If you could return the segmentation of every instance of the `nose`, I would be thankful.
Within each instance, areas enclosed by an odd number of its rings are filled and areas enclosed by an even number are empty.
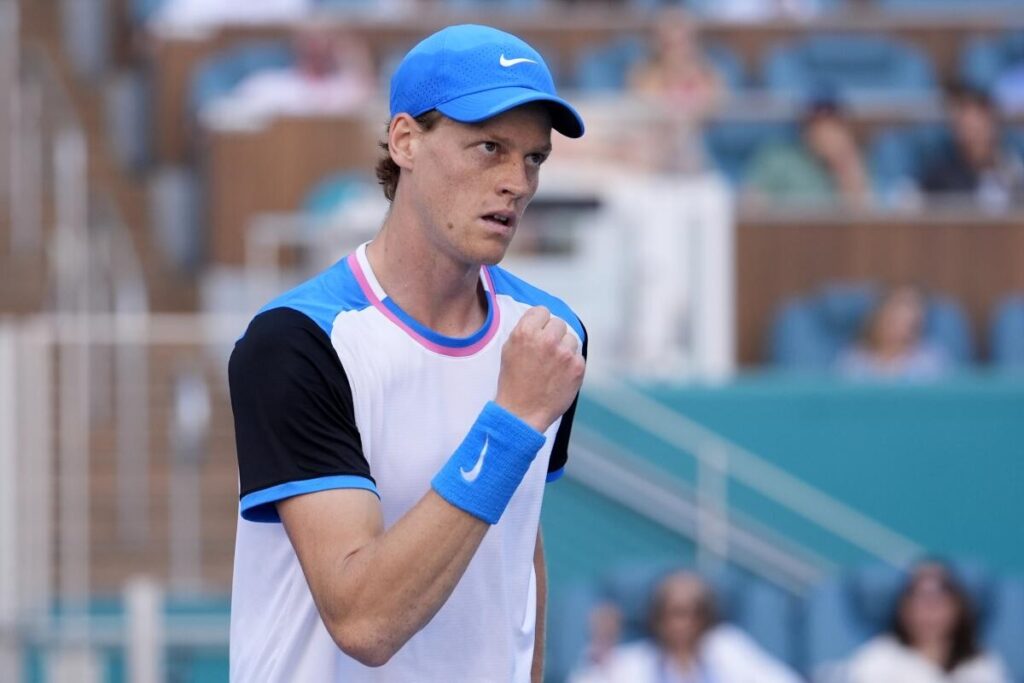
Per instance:
[[[519,199],[528,195],[531,187],[531,180],[525,163],[521,160],[515,160],[513,159],[503,166],[498,188],[501,195],[506,196],[510,196],[515,199]]]

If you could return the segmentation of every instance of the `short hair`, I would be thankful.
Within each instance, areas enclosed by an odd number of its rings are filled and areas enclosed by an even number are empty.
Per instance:
[[[391,159],[388,139],[390,130],[391,121],[390,119],[385,127],[384,139],[378,143],[383,152],[383,156],[378,160],[375,171],[378,182],[382,186],[385,198],[389,201],[393,201],[398,185],[401,168]],[[433,129],[442,118],[442,114],[436,110],[430,110],[413,118],[424,132]]]
[[[719,611],[713,590],[701,576],[693,572],[682,570],[676,570],[663,575],[655,586],[650,596],[648,605],[647,624],[648,631],[654,636],[657,632],[657,626],[665,616],[668,590],[673,582],[679,580],[690,580],[700,587],[697,599],[696,610],[701,632],[706,632],[717,624],[719,620]]]

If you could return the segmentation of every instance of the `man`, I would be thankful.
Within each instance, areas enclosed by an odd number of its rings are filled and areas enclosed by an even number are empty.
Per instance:
[[[973,198],[981,207],[990,210],[1003,210],[1024,198],[1024,159],[1003,137],[997,113],[989,96],[985,91],[960,85],[953,88],[949,100],[949,120],[951,139],[926,161],[922,182],[925,191],[934,195],[955,194]]]
[[[561,474],[578,391],[584,375],[586,332],[567,305],[497,267],[538,184],[539,168],[550,151],[551,128],[573,138],[584,133],[580,115],[557,95],[542,56],[518,38],[485,26],[455,26],[438,32],[410,50],[391,80],[391,119],[378,175],[392,204],[379,235],[325,272],[263,308],[235,347],[229,369],[239,461],[241,500],[236,546],[231,633],[232,681],[524,682],[541,680],[546,579],[538,525],[544,484]]]

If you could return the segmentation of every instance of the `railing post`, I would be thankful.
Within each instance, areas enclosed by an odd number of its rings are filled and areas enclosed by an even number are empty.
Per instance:
[[[19,549],[18,544],[18,523],[17,486],[18,482],[17,459],[17,386],[16,328],[13,323],[0,321],[0,680],[12,681],[17,679],[18,652],[17,648],[18,594],[20,587],[18,572]]]
[[[728,499],[728,453],[717,443],[705,441],[701,445],[702,454],[697,460],[697,564],[702,570],[711,571],[715,569],[729,558]]]
[[[164,646],[165,642],[163,616],[163,596],[160,587],[154,580],[144,577],[136,577],[126,583],[123,595],[127,618],[125,624],[126,655],[128,675],[127,679],[133,683],[159,683],[165,680],[164,671]]]
[[[174,411],[172,418],[172,462],[169,497],[170,573],[171,583],[175,590],[190,591],[200,590],[202,581],[200,468],[208,434],[211,411],[209,390],[199,370],[191,369],[180,373],[175,382]]]

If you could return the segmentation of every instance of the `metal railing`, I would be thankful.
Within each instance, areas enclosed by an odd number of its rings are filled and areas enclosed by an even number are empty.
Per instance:
[[[778,467],[762,457],[738,445],[680,413],[669,408],[626,383],[605,378],[590,383],[587,398],[672,447],[681,456],[694,458],[698,467],[698,494],[710,503],[709,521],[702,535],[706,544],[718,549],[723,548],[722,531],[715,529],[715,520],[730,507],[726,487],[721,484],[731,479],[742,484],[783,508],[879,560],[902,567],[923,554],[924,548],[912,540]]]

